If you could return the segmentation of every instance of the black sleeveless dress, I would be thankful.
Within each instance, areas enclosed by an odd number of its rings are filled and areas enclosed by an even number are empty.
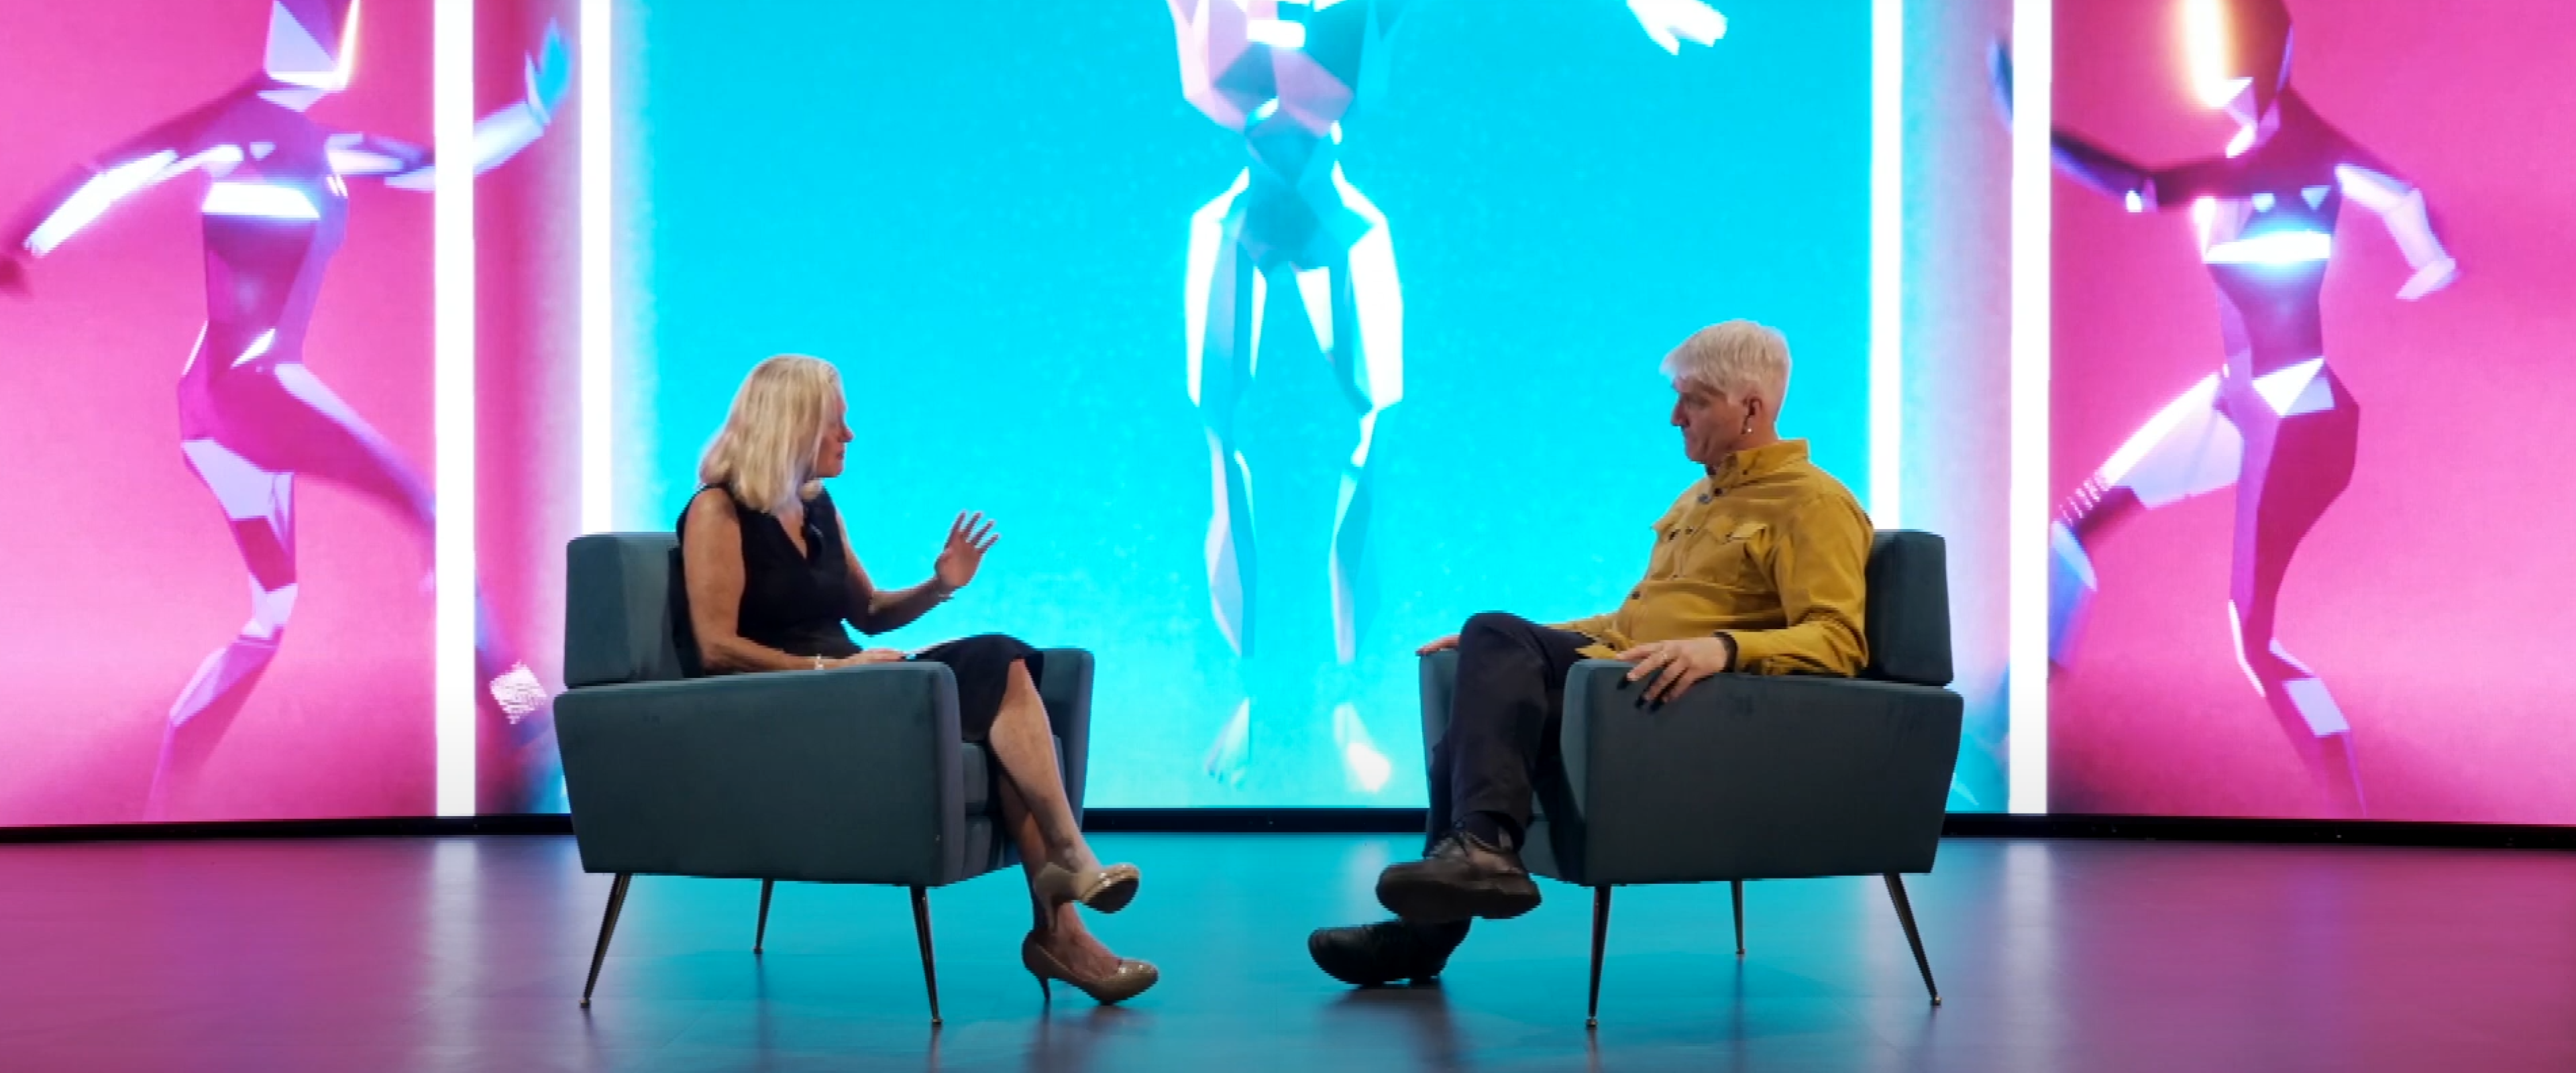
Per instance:
[[[845,554],[841,522],[827,491],[806,502],[802,536],[806,550],[800,552],[777,516],[746,506],[726,492],[741,531],[744,585],[737,616],[736,633],[746,640],[796,656],[847,657],[860,651],[843,626],[858,597]],[[913,660],[948,665],[956,681],[961,735],[967,741],[982,741],[998,713],[1012,662],[1023,662],[1033,681],[1043,675],[1042,653],[1014,638],[996,633],[945,642],[914,655]],[[703,667],[690,619],[684,574],[677,570],[683,581],[672,590],[675,643],[685,673],[695,678],[711,673]],[[685,542],[685,510],[677,527]]]

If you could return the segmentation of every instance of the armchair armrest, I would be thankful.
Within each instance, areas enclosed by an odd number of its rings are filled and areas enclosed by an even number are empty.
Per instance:
[[[1555,831],[1557,855],[1588,884],[1927,872],[1933,863],[1959,740],[1963,705],[1959,695],[1933,687],[1829,677],[1716,675],[1651,712],[1635,705],[1641,686],[1623,681],[1630,664],[1586,659],[1569,673],[1561,744],[1572,816]]]
[[[940,885],[965,877],[964,802],[954,681],[948,668],[934,664],[902,664],[594,686],[571,690],[557,698],[555,714],[574,826],[585,869],[593,871],[920,885]]]

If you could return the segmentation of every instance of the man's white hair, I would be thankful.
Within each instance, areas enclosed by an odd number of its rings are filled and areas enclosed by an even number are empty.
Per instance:
[[[1663,358],[1662,371],[1676,386],[1699,385],[1739,401],[1756,395],[1768,401],[1775,413],[1785,395],[1791,368],[1790,350],[1781,331],[1749,320],[1731,320],[1698,330]]]

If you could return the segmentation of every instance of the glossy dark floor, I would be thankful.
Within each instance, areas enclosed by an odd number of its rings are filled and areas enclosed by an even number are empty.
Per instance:
[[[2540,852],[1966,840],[1945,844],[1937,873],[1910,882],[1946,1005],[1930,1008],[1879,881],[1858,879],[1751,884],[1748,957],[1733,956],[1724,886],[1620,890],[1597,1034],[1583,1030],[1589,893],[1551,884],[1544,907],[1518,922],[1480,926],[1441,987],[1358,992],[1334,985],[1307,965],[1301,939],[1313,925],[1373,919],[1372,876],[1408,838],[1288,836],[1102,836],[1101,851],[1145,867],[1144,896],[1099,929],[1121,951],[1159,961],[1165,984],[1127,1008],[1101,1009],[1063,988],[1050,1012],[1015,958],[1027,911],[1010,876],[933,893],[946,1028],[929,1028],[905,895],[894,889],[781,886],[764,957],[750,954],[757,883],[639,878],[591,1010],[576,1004],[608,878],[581,874],[566,838],[0,846],[0,1070],[1060,1069],[1065,1070],[1693,1069],[1860,1070],[2576,1070],[2576,855]]]

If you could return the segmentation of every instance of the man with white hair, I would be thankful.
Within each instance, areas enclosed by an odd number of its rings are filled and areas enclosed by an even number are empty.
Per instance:
[[[1739,319],[1697,331],[1664,359],[1663,368],[1678,396],[1671,414],[1687,455],[1706,471],[1659,520],[1645,576],[1614,612],[1547,627],[1503,612],[1475,614],[1459,633],[1421,647],[1421,655],[1456,647],[1459,661],[1448,730],[1430,752],[1430,845],[1423,859],[1383,869],[1377,897],[1398,919],[1365,926],[1320,929],[1309,938],[1310,954],[1327,975],[1361,987],[1438,976],[1474,918],[1509,919],[1537,907],[1541,895],[1516,852],[1529,823],[1536,774],[1555,763],[1567,671],[1584,657],[1632,661],[1641,705],[1657,705],[1715,673],[1853,675],[1864,663],[1864,568],[1874,529],[1856,499],[1840,482],[1811,463],[1804,440],[1780,440],[1775,422],[1791,369],[1786,341],[1777,330]]]

